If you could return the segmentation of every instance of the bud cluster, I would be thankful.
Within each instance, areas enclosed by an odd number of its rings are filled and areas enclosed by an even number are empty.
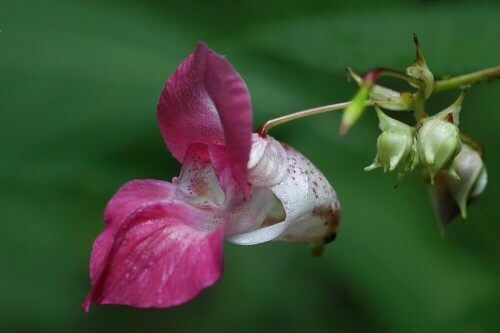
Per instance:
[[[416,35],[413,36],[416,48],[416,56],[414,62],[404,71],[383,67],[375,67],[361,76],[355,73],[351,68],[347,68],[348,74],[360,87],[350,101],[300,111],[265,122],[256,132],[265,138],[270,128],[287,121],[321,113],[344,109],[340,124],[340,133],[345,134],[353,127],[364,113],[366,108],[373,106],[377,112],[381,133],[376,141],[377,153],[372,164],[365,168],[366,172],[381,167],[385,172],[398,170],[397,185],[406,174],[413,170],[420,164],[423,168],[424,180],[431,185],[431,196],[442,223],[446,224],[459,212],[465,217],[466,206],[478,195],[482,192],[487,182],[487,177],[483,162],[482,147],[478,142],[459,131],[459,114],[465,93],[463,89],[469,85],[491,78],[500,78],[500,66],[490,68],[459,76],[435,79],[425,60]],[[447,108],[429,117],[426,108],[426,102],[436,93],[455,88],[461,88],[462,92],[455,102]],[[410,85],[405,90],[395,90],[382,85],[379,79],[383,75],[403,80]],[[390,117],[383,109],[388,111],[411,112],[416,124],[410,125]]]
[[[460,152],[462,146],[458,126],[460,109],[464,94],[463,92],[451,106],[431,117],[427,117],[418,122],[416,126],[412,127],[388,116],[376,105],[376,109],[379,120],[379,127],[382,131],[377,140],[377,154],[373,163],[364,170],[369,171],[382,166],[386,170],[392,171],[399,167],[399,175],[398,180],[406,173],[413,170],[418,164],[422,164],[429,172],[432,184],[436,175],[440,171],[444,171],[457,180],[459,179],[454,163],[455,158]]]
[[[428,116],[425,106],[427,100],[436,92],[449,88],[444,79],[436,81],[426,62],[419,45],[418,38],[414,34],[414,40],[416,47],[416,59],[404,72],[382,67],[373,69],[362,76],[357,75],[351,68],[347,69],[348,74],[359,86],[358,92],[344,112],[341,122],[341,133],[345,133],[361,116],[366,106],[371,105],[375,107],[379,121],[379,127],[382,132],[376,141],[377,153],[373,163],[363,170],[368,171],[381,167],[384,172],[398,170],[397,186],[405,174],[415,169],[420,163],[424,170],[424,180],[430,183],[430,195],[438,216],[445,225],[459,213],[465,218],[467,205],[484,190],[487,182],[487,175],[482,159],[482,148],[479,143],[459,132],[459,114],[465,93],[464,89],[453,105],[432,116]],[[386,75],[405,80],[415,91],[397,91],[377,84],[378,76]],[[412,126],[392,118],[379,108],[392,111],[411,111],[417,123]],[[464,77],[455,80],[455,88],[461,83],[474,83],[476,79]],[[500,67],[484,71],[476,75],[499,75]]]

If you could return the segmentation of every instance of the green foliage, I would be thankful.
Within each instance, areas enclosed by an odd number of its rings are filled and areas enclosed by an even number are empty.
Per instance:
[[[500,322],[495,318],[500,311],[500,231],[498,205],[500,185],[495,172],[500,169],[498,128],[500,97],[498,83],[474,86],[464,100],[460,129],[484,143],[490,182],[483,196],[468,211],[468,221],[455,220],[441,237],[424,185],[417,175],[410,175],[397,190],[393,190],[393,177],[379,173],[365,174],[362,168],[371,161],[378,131],[375,113],[369,111],[345,137],[338,136],[340,114],[326,114],[291,123],[272,130],[270,134],[298,148],[324,172],[342,199],[343,217],[337,240],[327,246],[320,259],[311,258],[308,246],[275,243],[252,247],[225,246],[225,272],[221,282],[187,305],[165,310],[141,310],[115,306],[93,307],[87,316],[79,307],[89,289],[88,262],[92,241],[102,229],[102,212],[109,197],[126,181],[138,178],[170,179],[178,174],[179,164],[166,152],[156,121],[155,103],[168,76],[200,40],[228,58],[248,84],[254,107],[255,128],[264,120],[309,107],[349,100],[357,89],[356,84],[346,82],[344,70],[348,65],[358,72],[381,66],[404,69],[414,60],[413,31],[418,33],[427,63],[436,76],[462,73],[498,64],[499,3],[386,1],[384,7],[375,2],[293,1],[269,3],[265,1],[168,1],[30,1],[1,1],[0,6],[0,154],[0,234],[2,238],[0,286],[0,330],[50,332],[75,331],[248,332],[303,331],[326,332],[499,332]],[[451,103],[456,92],[437,98],[435,110]]]

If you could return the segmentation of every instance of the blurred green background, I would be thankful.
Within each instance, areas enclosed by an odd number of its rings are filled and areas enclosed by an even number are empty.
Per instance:
[[[308,246],[275,242],[251,247],[225,245],[225,272],[220,282],[193,301],[175,308],[142,310],[118,306],[93,307],[87,315],[79,307],[89,289],[88,263],[92,242],[102,229],[102,213],[107,201],[122,183],[139,178],[171,179],[181,168],[165,148],[156,121],[156,102],[167,77],[194,48],[197,40],[204,40],[213,50],[226,56],[247,83],[252,96],[255,128],[267,119],[306,108],[348,100],[356,90],[355,84],[346,82],[344,70],[349,65],[360,73],[377,66],[405,69],[414,59],[413,32],[418,33],[429,65],[436,76],[461,73],[498,65],[500,52],[500,4],[496,1],[363,1],[154,1],[0,0],[0,330],[22,332],[107,331],[196,332],[260,332],[283,331],[336,332],[500,332],[500,267],[499,160],[500,82],[476,85],[466,96],[461,117],[461,129],[484,143],[490,182],[483,196],[471,207],[467,221],[456,219],[442,237],[418,171],[408,176],[397,190],[393,189],[396,175],[361,171],[373,161],[378,132],[376,115],[369,111],[347,136],[338,136],[339,114],[331,113],[284,125],[271,131],[274,136],[298,148],[322,170],[338,192],[344,211],[338,239],[327,247],[321,258],[312,258]],[[457,90],[437,96],[429,106],[435,112],[455,99]]]

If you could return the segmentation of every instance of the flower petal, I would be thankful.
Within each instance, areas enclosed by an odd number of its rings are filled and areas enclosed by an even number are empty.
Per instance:
[[[450,190],[448,186],[448,179],[447,175],[443,172],[438,172],[435,177],[434,184],[428,186],[431,202],[436,213],[442,225],[446,225],[457,216],[461,212],[456,202],[451,194]]]
[[[169,204],[173,202],[176,191],[174,186],[170,183],[157,180],[133,180],[122,186],[107,204],[104,214],[104,219],[106,228],[96,239],[94,243],[91,258],[90,273],[91,279],[93,282],[100,273],[113,242],[111,240],[119,227],[131,216],[135,213],[159,203]]]
[[[187,224],[186,219],[207,218],[194,208],[178,204],[155,204],[141,209],[128,218],[121,226],[108,226],[94,245],[91,261],[92,288],[81,307],[87,312],[91,302],[98,304],[123,304],[138,307],[167,307],[183,303],[193,298],[203,289],[214,284],[220,277],[222,270],[222,249],[223,225],[217,226],[210,230],[201,230]]]
[[[269,136],[263,137],[255,133],[252,137],[252,146],[248,165],[249,173],[249,180],[253,187],[258,187],[269,188],[281,182],[286,177],[288,164],[287,154],[282,145],[273,138]]]
[[[247,199],[231,207],[226,213],[225,233],[226,237],[236,234],[248,232],[259,228],[268,216],[274,202],[275,197],[270,189],[252,188]]]
[[[104,214],[104,220],[106,225],[119,224],[141,205],[163,201],[164,202],[168,201],[171,202],[175,195],[175,187],[170,183],[157,180],[134,180],[129,182],[122,186],[112,198],[107,205]]]
[[[161,131],[168,148],[177,159],[182,162],[187,149],[191,143],[200,142],[209,145],[226,145],[227,159],[233,175],[241,189],[246,194],[249,188],[247,181],[247,165],[251,143],[251,110],[250,97],[244,81],[224,58],[211,51],[205,44],[200,42],[193,53],[184,60],[168,80],[158,103],[158,120]]]
[[[448,183],[451,193],[459,207],[463,218],[466,218],[466,210],[468,201],[472,196],[475,185],[483,172],[486,178],[486,173],[482,159],[479,153],[471,148],[467,144],[463,144],[461,152],[457,156],[455,160],[455,165],[456,171],[461,180],[457,181],[449,177]],[[484,184],[483,188],[478,192],[481,193],[484,188],[485,184]]]
[[[180,176],[178,178],[174,178],[173,182],[184,194],[187,201],[192,204],[197,205],[216,206],[222,204],[225,198],[225,195],[220,185],[211,162],[207,146],[204,144],[196,143],[190,145],[184,159]]]
[[[321,245],[334,239],[340,216],[340,205],[334,190],[319,170],[301,154],[287,145],[283,145],[288,157],[287,176],[279,183],[271,188],[271,189],[283,206],[286,216],[285,220],[276,224],[264,223],[259,230],[234,235],[227,238],[234,243],[244,245],[252,245],[276,239],[294,242],[309,242]]]

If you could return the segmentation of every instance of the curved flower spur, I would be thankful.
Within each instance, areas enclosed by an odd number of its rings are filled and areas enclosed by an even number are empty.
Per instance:
[[[81,308],[87,312],[91,304],[123,304],[138,307],[169,307],[189,301],[205,288],[214,284],[221,276],[223,265],[223,238],[237,244],[252,245],[273,240],[312,243],[316,252],[320,252],[324,244],[334,239],[340,216],[340,208],[336,193],[320,171],[300,153],[266,135],[252,134],[250,98],[245,83],[226,60],[212,51],[203,43],[198,43],[196,50],[183,61],[168,80],[158,103],[158,122],[167,147],[182,164],[181,174],[170,183],[156,180],[134,180],[121,187],[107,205],[104,215],[105,229],[94,242],[90,263],[91,289]]]

